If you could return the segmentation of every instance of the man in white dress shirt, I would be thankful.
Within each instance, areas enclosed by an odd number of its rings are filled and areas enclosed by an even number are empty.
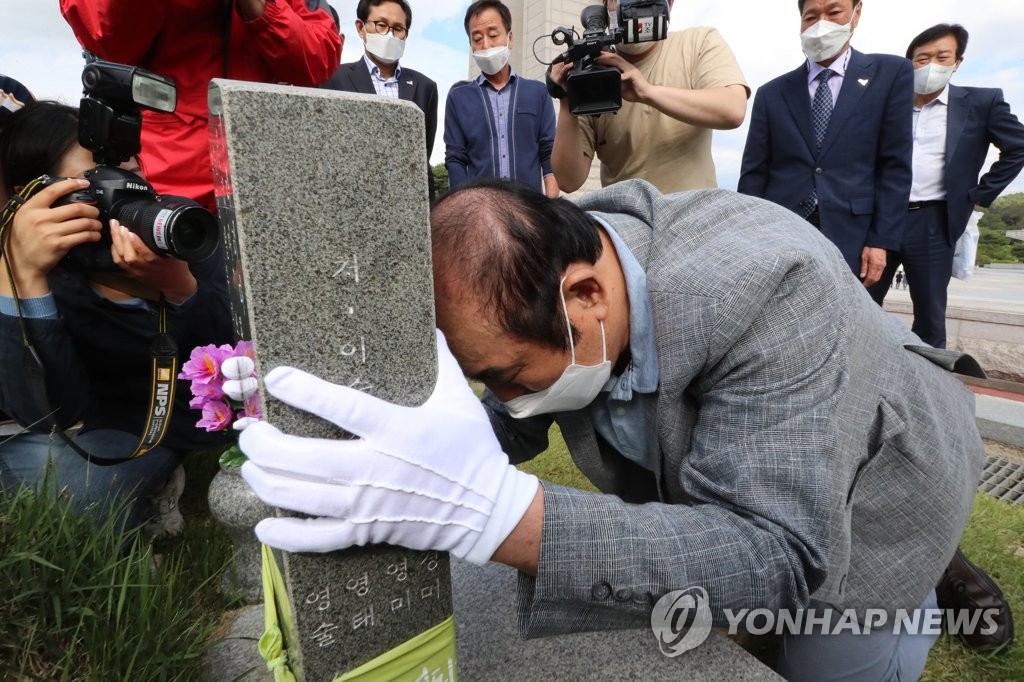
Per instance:
[[[911,43],[906,54],[915,68],[913,175],[908,218],[900,250],[890,251],[885,274],[871,292],[880,302],[901,264],[909,284],[914,312],[913,331],[925,342],[940,349],[946,346],[945,312],[955,246],[965,229],[974,206],[987,207],[1014,180],[1024,165],[1024,127],[1004,100],[1001,89],[951,86],[947,84],[962,62],[969,33],[960,25],[938,24],[919,34]],[[999,159],[978,179],[992,143],[1000,150]]]

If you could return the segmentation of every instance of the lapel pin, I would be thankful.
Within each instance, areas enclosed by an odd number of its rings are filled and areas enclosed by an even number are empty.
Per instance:
[[[867,86],[869,79],[867,78],[861,78],[856,81],[862,86]]]
[[[413,85],[413,80],[409,79],[411,80],[407,80],[406,83],[408,85]]]

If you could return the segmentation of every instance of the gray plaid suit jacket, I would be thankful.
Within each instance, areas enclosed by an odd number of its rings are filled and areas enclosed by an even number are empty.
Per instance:
[[[954,553],[969,513],[984,457],[971,393],[940,364],[981,371],[969,356],[927,348],[901,324],[874,304],[835,246],[794,213],[765,201],[717,189],[663,196],[645,181],[628,181],[587,196],[579,204],[607,221],[620,235],[647,272],[660,370],[659,390],[647,422],[659,467],[655,475],[630,465],[596,435],[587,410],[555,415],[576,464],[605,495],[545,484],[544,526],[538,577],[520,576],[520,627],[524,636],[647,625],[652,604],[668,591],[700,585],[707,590],[716,625],[726,625],[722,608],[790,608],[808,605],[810,597],[844,608],[917,608]],[[545,447],[549,417],[512,420],[491,395],[485,397],[495,430],[513,461],[529,459]]]

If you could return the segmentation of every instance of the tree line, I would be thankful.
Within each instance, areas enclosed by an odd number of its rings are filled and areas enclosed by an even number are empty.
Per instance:
[[[1004,234],[1009,230],[1024,230],[1024,192],[999,197],[989,209],[983,209],[985,215],[979,222],[979,231],[980,235],[976,265],[983,266],[993,263],[1024,263],[1024,241],[1011,239]]]

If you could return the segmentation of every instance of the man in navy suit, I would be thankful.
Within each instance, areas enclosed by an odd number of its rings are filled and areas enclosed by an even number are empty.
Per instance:
[[[1024,126],[1011,111],[1000,89],[947,85],[963,60],[969,33],[960,25],[939,24],[928,29],[913,39],[906,53],[915,68],[913,178],[906,232],[900,250],[891,253],[882,281],[871,290],[880,302],[901,263],[910,283],[914,314],[913,331],[925,342],[941,349],[946,346],[945,313],[955,245],[964,231],[974,206],[987,207],[1014,180],[1024,166]],[[991,143],[999,149],[999,159],[978,179]]]
[[[909,283],[914,312],[913,331],[925,342],[940,349],[946,346],[945,312],[955,246],[975,206],[988,207],[1024,167],[1024,127],[1008,106],[1000,89],[950,86],[949,81],[962,62],[969,34],[961,25],[939,24],[922,32],[912,40],[906,53],[914,67],[913,150],[913,178],[906,229],[900,250],[891,251],[883,278],[869,290],[877,302],[881,303],[898,267],[902,266]],[[975,648],[1002,650],[1015,638],[1012,611],[997,584],[980,568],[967,560],[958,549],[936,589],[938,604],[942,609],[994,609],[996,630],[990,634],[959,635],[967,645]],[[999,149],[1000,155],[989,171],[978,179],[991,143]]]
[[[410,6],[406,0],[359,0],[356,11],[356,29],[365,46],[365,53],[362,59],[341,65],[322,88],[384,96],[414,102],[425,115],[426,151],[428,162],[428,188],[431,201],[435,194],[433,176],[429,167],[429,158],[432,152],[437,124],[438,95],[436,83],[421,73],[399,65],[412,19]]]
[[[900,249],[911,182],[912,133],[911,128],[913,72],[909,61],[890,55],[864,54],[850,48],[849,40],[861,17],[861,0],[797,0],[801,15],[801,43],[808,62],[762,86],[755,95],[738,188],[740,192],[772,200],[806,218],[839,248],[854,273],[868,286],[880,280],[887,263],[887,251]],[[823,81],[828,88],[818,92]]]

